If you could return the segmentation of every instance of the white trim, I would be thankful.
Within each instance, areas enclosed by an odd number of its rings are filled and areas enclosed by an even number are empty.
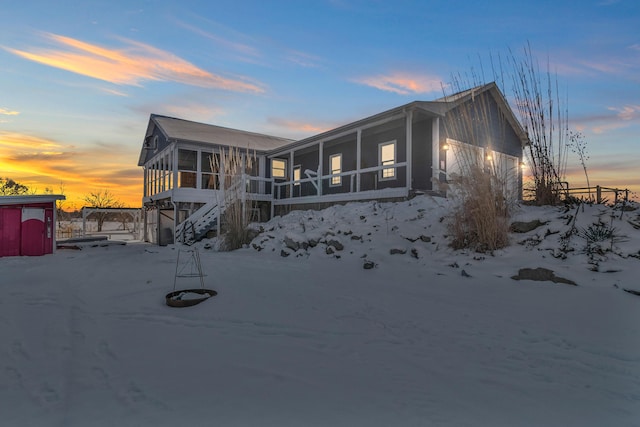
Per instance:
[[[413,187],[412,172],[412,143],[413,135],[412,130],[413,114],[413,110],[409,110],[407,114],[405,138],[406,138],[406,152],[405,156],[407,165],[406,170],[406,187],[411,188]],[[394,157],[394,163],[398,159]]]
[[[440,177],[440,170],[441,172],[440,164],[441,160],[440,155],[440,143],[439,122],[439,118],[435,117],[432,121],[432,166],[431,164],[432,172],[432,179],[439,183]],[[432,189],[434,187],[432,183]]]
[[[397,160],[397,140],[392,140],[384,142],[378,144],[378,165],[383,167],[382,153],[382,147],[393,144],[393,158],[391,161],[391,165],[395,165]],[[397,179],[397,171],[395,167],[388,167],[380,170],[378,174],[378,181],[389,181]],[[390,176],[384,177],[385,171],[389,171],[387,170],[392,169],[394,175]],[[389,160],[385,161],[388,162]]]
[[[368,200],[389,198],[402,197],[408,197],[408,188],[404,187],[398,187],[396,188],[387,188],[379,190],[370,190],[357,193],[339,193],[320,196],[307,196],[273,200],[273,205],[285,205],[300,204],[315,203],[334,202],[347,201]]]
[[[362,165],[361,164],[362,151],[361,148],[362,133],[362,129],[358,129],[357,133],[356,142],[356,173],[357,171],[356,180],[356,192],[360,192],[361,188],[361,177],[360,170]]]
[[[0,206],[5,205],[19,204],[40,203],[45,203],[54,202],[58,200],[66,200],[66,197],[63,195],[48,195],[33,195],[11,196],[0,196]]]

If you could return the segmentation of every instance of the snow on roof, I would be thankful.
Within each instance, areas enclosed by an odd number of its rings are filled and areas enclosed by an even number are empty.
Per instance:
[[[164,132],[168,139],[174,139],[185,141],[199,142],[244,148],[253,149],[260,151],[266,151],[277,148],[294,141],[289,139],[234,129],[169,117],[157,115],[152,115],[152,118]]]

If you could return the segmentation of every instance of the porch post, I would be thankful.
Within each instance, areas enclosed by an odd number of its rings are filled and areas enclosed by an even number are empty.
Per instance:
[[[361,145],[362,129],[358,127],[357,134],[356,153],[357,157],[356,162],[356,192],[360,193],[361,185],[361,176],[360,172],[361,166]]]
[[[439,117],[437,117],[432,120],[432,139],[431,143],[432,147],[432,177],[435,182],[439,182],[440,170],[440,145],[439,122]],[[434,189],[433,182],[431,188]]]
[[[323,191],[323,182],[322,178],[323,174],[323,149],[324,141],[319,142],[319,154],[318,179],[318,195],[322,197]]]
[[[411,191],[412,188],[412,126],[413,110],[408,110],[406,118],[406,181],[406,188]],[[397,162],[397,158],[395,161]]]
[[[292,199],[294,195],[293,190],[294,192],[294,186],[293,182],[294,178],[294,150],[290,151],[289,172],[289,182],[290,180],[289,189],[289,194]]]

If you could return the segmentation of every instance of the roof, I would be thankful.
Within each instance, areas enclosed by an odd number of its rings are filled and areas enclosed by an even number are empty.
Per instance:
[[[513,113],[502,93],[494,82],[482,85],[439,98],[433,101],[415,101],[336,128],[301,140],[295,140],[256,133],[196,122],[159,115],[151,114],[147,135],[149,136],[154,124],[160,129],[169,141],[177,140],[187,142],[222,145],[254,150],[273,155],[284,149],[296,148],[355,129],[377,121],[389,119],[410,110],[417,110],[434,117],[445,117],[447,113],[459,105],[485,92],[489,92],[498,104],[508,121],[525,145],[528,141],[526,133]],[[146,150],[143,146],[140,156],[139,165],[144,165]]]
[[[253,149],[259,151],[266,151],[274,149],[293,142],[293,140],[289,139],[240,130],[196,122],[164,116],[152,114],[151,118],[158,126],[169,140],[175,140],[197,142],[230,146],[246,149]]]
[[[44,203],[53,202],[59,200],[64,200],[67,198],[63,195],[44,194],[46,195],[30,195],[8,196],[0,196],[0,205],[26,204],[31,203]]]
[[[365,118],[342,126],[295,142],[291,147],[301,147],[319,140],[332,137],[332,136],[381,120],[393,117],[406,111],[413,110],[419,110],[431,116],[438,117],[445,117],[448,112],[464,102],[482,93],[487,92],[491,93],[510,124],[524,145],[528,140],[526,133],[513,113],[502,93],[494,82],[482,85],[439,98],[433,101],[415,101]]]

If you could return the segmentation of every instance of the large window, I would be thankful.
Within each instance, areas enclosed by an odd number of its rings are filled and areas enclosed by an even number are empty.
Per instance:
[[[197,168],[197,151],[192,150],[178,149],[178,163],[179,177],[178,187],[183,188],[196,188]]]
[[[379,144],[379,165],[382,166],[392,165],[396,163],[396,145],[395,141],[391,141],[393,142],[388,142]],[[385,168],[380,171],[379,178],[382,180],[395,179],[396,175],[396,171],[395,168]]]
[[[272,159],[272,177],[275,178],[285,179],[287,177],[286,172],[286,160],[280,159]]]
[[[201,189],[219,189],[219,174],[220,158],[219,154],[215,154],[203,151],[201,154],[201,168],[202,176]]]
[[[341,153],[337,153],[339,154],[334,154],[329,157],[331,175],[336,175],[338,176],[332,176],[330,182],[331,186],[336,186],[341,185],[342,181],[342,177],[337,174],[340,174],[342,171],[342,157]]]

